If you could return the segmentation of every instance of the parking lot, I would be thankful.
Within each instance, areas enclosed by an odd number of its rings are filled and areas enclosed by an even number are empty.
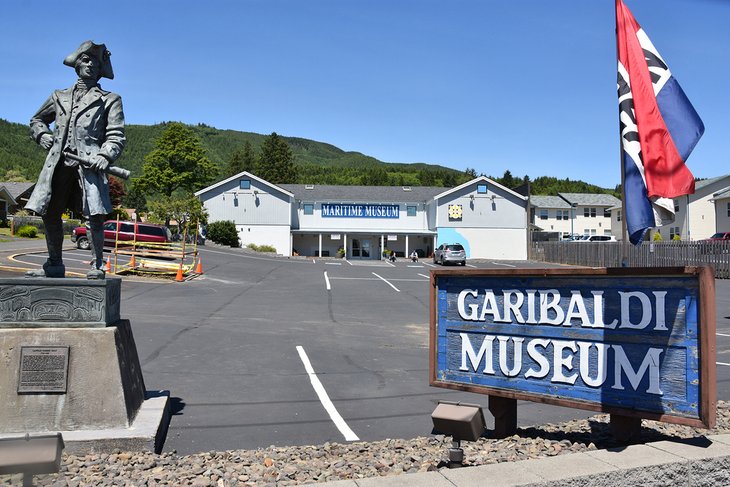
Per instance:
[[[430,415],[439,399],[456,400],[487,405],[487,397],[428,387],[428,273],[435,266],[428,260],[415,263],[400,258],[397,262],[273,258],[240,250],[209,246],[201,248],[204,276],[184,283],[124,277],[122,291],[122,315],[131,321],[148,390],[170,390],[173,413],[165,449],[182,453],[286,445],[423,436],[431,433]],[[718,394],[721,400],[730,398],[730,283],[717,280]],[[519,403],[518,416],[520,425],[542,424],[590,415],[586,412],[531,403]],[[3,243],[3,262],[12,267],[39,265],[46,258]],[[63,255],[68,266],[83,273],[89,253],[70,249]],[[541,263],[483,261],[469,266],[500,268],[515,266],[546,267]]]

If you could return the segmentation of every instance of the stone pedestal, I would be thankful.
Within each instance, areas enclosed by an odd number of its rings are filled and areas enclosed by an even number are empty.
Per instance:
[[[161,447],[160,434],[165,435],[167,422],[167,395],[158,392],[145,408],[147,396],[135,343],[129,321],[119,319],[121,280],[117,278],[98,280],[74,279],[22,279],[0,279],[0,407],[0,437],[29,433],[62,432],[68,451],[103,451],[109,448],[125,448],[125,441],[114,441],[115,437],[136,439],[128,444],[138,450],[141,445],[151,445],[150,449]],[[84,439],[84,447],[74,448],[73,437],[80,434]],[[142,409],[147,431],[140,430],[137,418]],[[143,436],[151,436],[147,442],[129,431],[136,431]]]

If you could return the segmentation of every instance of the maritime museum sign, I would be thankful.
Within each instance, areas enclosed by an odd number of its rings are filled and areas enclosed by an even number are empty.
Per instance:
[[[355,204],[333,203],[322,203],[321,208],[321,216],[332,218],[390,218],[395,219],[399,218],[399,205],[387,204]]]

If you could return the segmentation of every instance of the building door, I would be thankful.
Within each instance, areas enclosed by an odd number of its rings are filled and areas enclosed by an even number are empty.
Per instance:
[[[370,258],[371,254],[371,241],[366,239],[364,240],[357,239],[353,239],[351,252],[352,258],[361,258],[366,259]]]

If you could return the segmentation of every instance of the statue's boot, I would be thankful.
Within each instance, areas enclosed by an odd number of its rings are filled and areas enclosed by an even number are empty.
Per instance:
[[[62,262],[58,263],[52,263],[49,259],[43,264],[42,269],[38,269],[30,270],[25,273],[26,277],[37,277],[60,278],[65,278],[65,266]]]
[[[105,273],[104,269],[101,269],[93,268],[89,271],[88,271],[86,275],[87,279],[104,279],[105,277]]]

